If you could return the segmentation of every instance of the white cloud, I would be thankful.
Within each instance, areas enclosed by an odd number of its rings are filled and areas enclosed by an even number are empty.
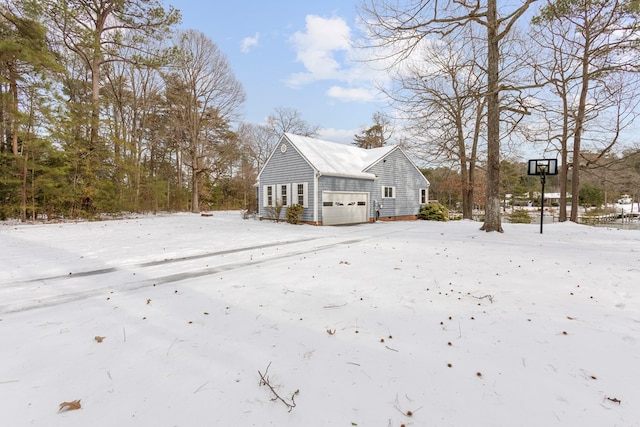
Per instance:
[[[242,40],[241,45],[241,51],[244,53],[248,53],[251,49],[252,48],[257,46],[259,41],[259,37],[260,37],[259,33],[255,33],[254,37],[246,37]]]
[[[376,99],[376,95],[370,90],[363,88],[348,88],[337,86],[333,86],[327,91],[327,95],[332,98],[342,101],[348,102],[355,101],[365,102],[372,101]]]
[[[339,17],[326,18],[314,15],[306,15],[305,29],[294,33],[289,39],[296,53],[296,61],[303,65],[303,70],[289,75],[285,83],[292,87],[296,88],[316,82],[329,82],[325,94],[334,101],[347,102],[371,102],[379,99],[378,92],[374,88],[378,82],[388,78],[388,74],[380,69],[376,70],[371,67],[372,64],[368,61],[369,53],[354,46],[353,39],[357,35],[343,18]]]
[[[336,79],[343,79],[345,71],[336,54],[347,54],[350,49],[350,37],[351,31],[345,20],[339,17],[325,18],[309,14],[306,18],[306,27],[304,32],[296,32],[290,39],[296,51],[296,59],[303,64],[307,71],[293,74],[288,81],[293,87],[319,80]]]

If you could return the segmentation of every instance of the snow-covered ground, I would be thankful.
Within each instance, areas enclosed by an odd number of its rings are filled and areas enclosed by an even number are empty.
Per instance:
[[[238,212],[224,212],[208,217],[186,214],[142,217],[112,221],[38,225],[0,224],[0,425],[10,426],[640,426],[640,231],[594,228],[568,223],[546,225],[542,235],[537,225],[504,224],[505,233],[484,233],[474,221],[379,223],[345,227],[321,227],[243,220]],[[80,410],[58,411],[60,403],[79,400]]]

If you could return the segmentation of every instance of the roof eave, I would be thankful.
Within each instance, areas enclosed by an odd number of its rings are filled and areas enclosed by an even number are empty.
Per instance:
[[[322,176],[326,176],[343,178],[360,179],[371,180],[375,180],[376,176],[375,174],[366,173],[364,174],[349,174],[330,172],[318,172],[317,176],[319,177]]]

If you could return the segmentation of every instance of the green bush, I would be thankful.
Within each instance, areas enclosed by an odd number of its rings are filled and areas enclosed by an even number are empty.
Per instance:
[[[421,206],[418,214],[418,218],[423,220],[436,221],[448,221],[449,217],[448,209],[440,203],[436,203],[432,202]]]
[[[286,214],[287,222],[291,224],[299,224],[301,220],[301,215],[304,209],[302,205],[296,204],[294,204],[289,206],[286,210]]]
[[[509,219],[511,223],[519,223],[530,224],[531,222],[531,218],[529,215],[528,211],[527,211],[523,209],[517,209],[519,210],[514,210],[511,214]]]

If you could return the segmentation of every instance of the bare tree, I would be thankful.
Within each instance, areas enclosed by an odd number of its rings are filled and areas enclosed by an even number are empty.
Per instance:
[[[274,149],[279,137],[270,126],[261,124],[241,123],[238,129],[238,136],[241,142],[242,150],[249,158],[253,164],[256,171],[259,172],[264,165]]]
[[[572,198],[570,220],[576,222],[578,218],[581,167],[586,167],[595,162],[593,158],[581,159],[581,151],[586,142],[599,146],[597,158],[607,155],[618,140],[621,131],[635,119],[638,93],[637,64],[639,59],[637,47],[638,11],[625,1],[614,0],[605,2],[559,1],[548,1],[534,21],[538,27],[536,37],[550,54],[547,66],[539,68],[544,79],[550,84],[551,92],[558,100],[560,131],[550,136],[559,142],[562,167],[560,177],[561,193],[560,210],[561,220],[566,218],[566,190],[570,167]],[[606,121],[600,120],[608,111],[610,115]],[[589,129],[589,122],[597,125]],[[607,129],[608,122],[613,125]]]
[[[111,143],[110,149],[113,153],[114,175],[117,179],[117,184],[125,186],[128,191],[120,193],[128,196],[130,205],[123,206],[136,211],[140,208],[140,201],[144,169],[143,162],[149,155],[156,141],[157,135],[152,138],[149,134],[155,117],[164,105],[162,81],[159,71],[154,67],[141,65],[131,61],[120,61],[108,64],[103,73],[105,83],[102,90],[104,115],[110,118],[106,123],[105,134],[109,136],[107,144]],[[126,49],[121,52],[125,55],[135,55],[140,53]],[[152,62],[153,58],[146,57]]]
[[[476,37],[466,37],[460,42],[448,36],[444,36],[439,42],[422,46],[419,52],[424,61],[415,61],[403,67],[401,72],[391,75],[395,85],[385,93],[392,99],[393,105],[407,123],[414,151],[427,162],[439,162],[456,167],[460,170],[458,187],[462,194],[462,204],[463,218],[472,219],[474,200],[474,183],[478,161],[479,144],[484,141],[486,108],[485,90],[482,70],[484,65],[481,61],[483,56],[476,46],[477,41]]]
[[[500,78],[500,46],[517,21],[536,0],[526,0],[518,1],[516,6],[502,8],[500,16],[497,9],[497,0],[488,0],[485,5],[477,1],[460,1],[448,0],[441,2],[430,0],[413,0],[402,2],[387,0],[370,0],[362,4],[361,10],[372,40],[371,46],[389,52],[387,56],[396,64],[411,57],[421,43],[431,38],[439,38],[446,35],[455,35],[469,26],[479,25],[486,30],[486,49],[487,61],[484,73],[486,77],[486,90],[485,94],[487,114],[487,176],[485,221],[481,229],[487,231],[503,231],[501,223],[500,206],[500,91],[512,88],[499,86]]]
[[[245,102],[245,94],[241,85],[236,79],[225,56],[213,42],[202,33],[194,30],[179,33],[176,43],[178,51],[173,73],[166,78],[174,88],[169,93],[175,128],[182,130],[185,159],[191,172],[192,212],[199,212],[199,182],[201,175],[209,171],[208,160],[215,155],[214,145],[216,141],[226,138],[229,123],[238,119],[239,108]]]
[[[282,134],[286,132],[304,136],[312,137],[317,135],[319,129],[319,125],[311,125],[303,119],[300,112],[294,109],[280,106],[275,108],[274,112],[266,118],[266,122],[267,124],[279,138]]]

